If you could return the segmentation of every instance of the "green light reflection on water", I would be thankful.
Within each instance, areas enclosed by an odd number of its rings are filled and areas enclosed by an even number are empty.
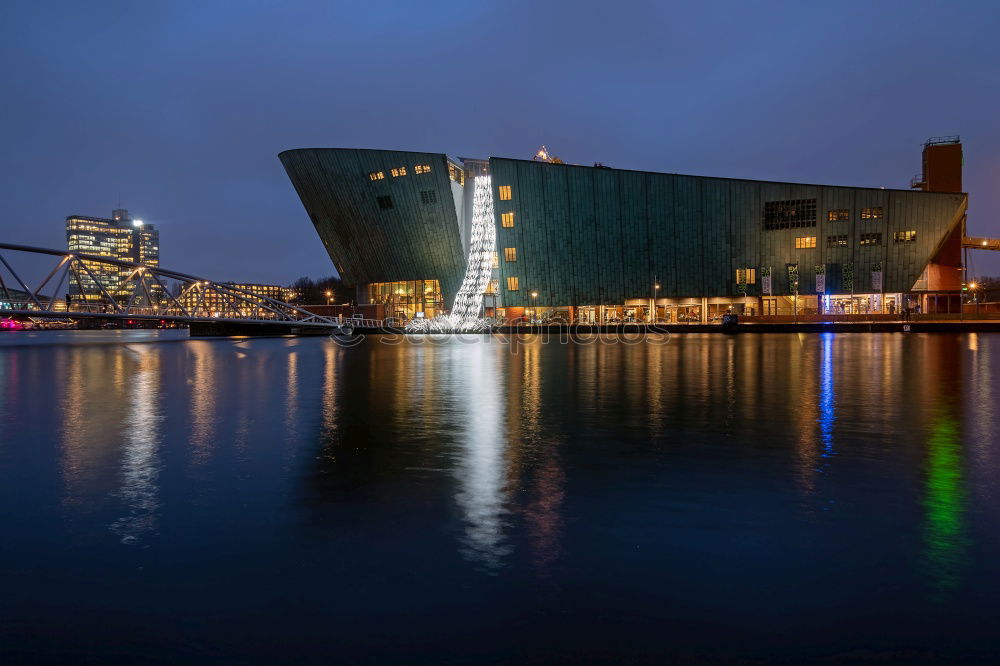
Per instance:
[[[934,421],[928,442],[928,464],[924,499],[926,563],[931,584],[941,594],[954,590],[960,584],[968,547],[965,531],[965,518],[966,496],[962,471],[962,460],[957,421],[948,414],[940,414]]]

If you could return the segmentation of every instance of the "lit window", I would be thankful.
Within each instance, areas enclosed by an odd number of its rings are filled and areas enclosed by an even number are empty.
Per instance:
[[[833,235],[827,236],[827,245],[831,247],[844,246],[848,246],[848,236],[845,234],[840,234],[838,235]]]
[[[456,182],[461,185],[465,185],[464,184],[465,177],[464,170],[457,166],[449,163],[449,175],[450,179]]]
[[[849,209],[834,209],[828,211],[828,221],[845,221],[849,219]]]
[[[499,266],[498,253],[494,251],[493,253],[492,251],[492,268],[496,270]]]
[[[916,230],[908,230],[906,231],[900,231],[894,232],[893,237],[895,242],[915,242],[916,238]]]
[[[427,191],[420,191],[421,200],[423,204],[432,204],[437,202],[437,198],[436,191],[432,190]]]
[[[883,218],[883,207],[872,207],[868,208],[862,208],[860,217],[863,219],[871,219],[875,220]]]
[[[514,228],[514,212],[506,212],[501,214],[502,227],[509,228]]]
[[[510,247],[504,249],[505,262],[512,262],[516,261],[516,248]]]
[[[519,287],[518,277],[507,277],[507,291],[518,291]]]
[[[745,269],[736,269],[736,283],[755,284],[756,272],[754,268],[747,268]]]
[[[414,165],[414,173],[417,174],[430,173],[431,169],[430,165],[423,164],[425,165]]]
[[[511,186],[507,185],[499,186],[499,200],[511,200],[512,194]]]
[[[406,166],[402,167],[396,168],[391,169],[391,176],[396,177],[407,176]]]
[[[882,241],[882,235],[879,231],[879,233],[864,233],[860,235],[859,244],[864,246],[867,245],[880,245]]]
[[[377,202],[380,209],[390,209],[394,208],[392,200],[390,196],[377,196]]]
[[[368,175],[370,180],[374,181],[381,180],[385,178],[385,174],[381,170],[376,172],[370,172]]]
[[[816,248],[816,237],[809,236],[811,237],[795,237],[795,245],[796,249],[801,249]]]
[[[491,280],[488,285],[486,291],[487,294],[496,294],[498,291],[498,280]]]

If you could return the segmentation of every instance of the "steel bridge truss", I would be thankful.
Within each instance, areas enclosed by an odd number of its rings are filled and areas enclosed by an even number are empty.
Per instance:
[[[279,300],[257,294],[232,284],[221,283],[174,271],[105,257],[20,245],[0,243],[0,316],[19,316],[61,319],[87,318],[157,320],[180,322],[222,322],[267,324],[286,323],[301,327],[338,328],[340,320],[314,314]],[[35,257],[53,257],[54,266],[33,290],[7,260],[11,254]],[[65,289],[71,293],[65,301],[58,296]]]

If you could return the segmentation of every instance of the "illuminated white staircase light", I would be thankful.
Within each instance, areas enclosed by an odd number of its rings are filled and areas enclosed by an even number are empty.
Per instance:
[[[491,279],[493,267],[493,257],[496,250],[496,240],[491,176],[477,176],[474,180],[473,214],[470,243],[466,272],[450,313],[430,319],[416,319],[407,324],[406,329],[412,332],[438,332],[486,330],[490,325],[483,317],[483,299]]]

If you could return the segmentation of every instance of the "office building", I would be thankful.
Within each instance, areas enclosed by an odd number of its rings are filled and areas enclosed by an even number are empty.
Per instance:
[[[79,254],[99,256],[154,267],[159,265],[159,233],[155,226],[131,217],[126,209],[115,209],[110,218],[73,215],[66,217],[66,235],[68,251]],[[134,271],[130,268],[83,260],[84,270],[74,272],[69,281],[69,298],[72,303],[107,301],[95,281],[113,297],[129,296],[136,285]],[[149,284],[148,288],[154,299],[158,299],[162,291],[158,284]],[[148,300],[143,290],[139,298]]]

